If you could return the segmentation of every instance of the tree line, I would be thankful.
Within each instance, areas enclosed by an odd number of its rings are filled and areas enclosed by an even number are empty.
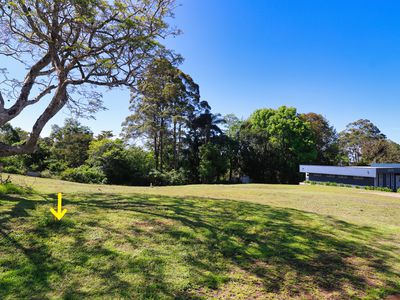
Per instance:
[[[400,145],[390,140],[369,120],[361,119],[347,125],[344,131],[338,133],[326,118],[316,113],[298,113],[296,108],[283,106],[276,109],[266,108],[256,110],[247,119],[242,120],[232,114],[223,116],[213,112],[209,103],[201,99],[199,87],[191,77],[178,68],[178,64],[165,59],[156,59],[146,69],[136,88],[132,88],[130,114],[122,125],[122,135],[116,138],[111,131],[104,131],[95,136],[89,127],[72,118],[66,119],[63,126],[54,125],[49,136],[38,139],[37,150],[33,153],[0,158],[3,172],[58,178],[78,182],[135,185],[171,185],[195,183],[239,183],[247,176],[252,182],[265,183],[297,183],[303,179],[298,170],[299,164],[340,165],[366,165],[376,162],[400,162]],[[24,143],[30,134],[19,128],[14,128],[8,123],[0,127],[0,142],[15,146]]]

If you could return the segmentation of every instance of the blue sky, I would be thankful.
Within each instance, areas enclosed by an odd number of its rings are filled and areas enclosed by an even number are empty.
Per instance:
[[[230,0],[183,0],[176,11],[176,17],[172,22],[183,31],[183,35],[165,42],[186,59],[181,67],[200,85],[202,98],[211,104],[214,112],[225,114],[232,113],[245,118],[258,108],[285,105],[297,107],[299,112],[315,112],[323,114],[340,131],[348,123],[361,118],[371,119],[392,141],[400,142],[400,127],[397,107],[400,94],[400,1],[389,1],[291,0],[254,0],[250,1]],[[129,93],[121,89],[104,94],[105,105],[110,110],[96,114],[96,120],[81,121],[91,127],[95,133],[109,129],[119,134],[121,123],[128,113]],[[13,124],[29,129],[34,120],[35,112],[44,107],[39,107],[22,114]],[[67,115],[63,112],[50,122],[60,124]],[[50,126],[46,126],[44,135],[49,134]]]

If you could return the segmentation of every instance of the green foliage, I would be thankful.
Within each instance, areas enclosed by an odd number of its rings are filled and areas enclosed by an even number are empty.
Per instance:
[[[42,171],[50,168],[49,164],[51,161],[52,151],[51,153],[52,140],[49,138],[40,138],[38,141],[36,151],[31,154],[22,156],[23,162],[27,170],[32,171]],[[64,170],[67,167],[65,166]]]
[[[53,141],[51,151],[53,157],[59,161],[63,161],[69,167],[77,167],[83,164],[86,160],[88,156],[88,150],[90,142],[93,140],[93,134],[89,128],[80,124],[79,122],[73,119],[66,119],[63,128],[56,125],[52,126],[51,138]]]
[[[40,177],[45,178],[50,178],[54,177],[54,174],[50,173],[52,172],[48,170],[44,170],[40,173]]]
[[[170,114],[173,109],[175,114],[164,116],[165,127],[154,126],[155,145],[148,143],[142,147],[131,146],[118,139],[113,139],[112,131],[103,131],[94,139],[89,128],[72,119],[66,120],[63,127],[54,126],[50,137],[39,139],[37,150],[34,154],[0,158],[3,171],[8,173],[23,174],[34,171],[44,177],[53,177],[82,182],[105,182],[113,184],[136,185],[175,185],[193,183],[237,182],[241,176],[246,175],[255,183],[297,183],[303,179],[298,173],[298,164],[307,162],[334,163],[337,159],[337,145],[336,132],[322,116],[314,113],[299,115],[294,108],[263,109],[257,110],[247,121],[241,121],[233,115],[227,115],[224,119],[218,114],[211,113],[211,108],[206,101],[196,102],[198,98],[194,97],[186,103],[186,108],[173,106],[178,104],[175,100],[169,99],[171,107],[164,107]],[[364,120],[349,127],[353,133],[360,131],[374,141],[370,143],[364,142],[364,157],[373,157],[377,161],[387,158],[397,162],[400,158],[400,145],[385,139],[374,126]],[[153,84],[158,80],[165,81],[164,75],[168,78],[169,87],[163,87],[164,96],[177,97],[172,82],[186,82],[181,79],[174,81],[174,76],[185,76],[170,65],[165,74],[158,79],[155,73],[149,82]],[[21,143],[26,138],[23,130],[7,125],[0,132],[0,139]],[[161,104],[154,98],[151,103],[147,101],[141,104]],[[347,185],[334,183],[324,183],[328,185],[345,187]],[[195,87],[185,87],[194,93]],[[151,134],[146,129],[142,134]],[[149,123],[151,115],[147,115]]]
[[[89,147],[87,164],[101,169],[107,178],[107,183],[118,184],[148,185],[148,175],[153,166],[153,161],[151,155],[142,149],[137,147],[131,147],[127,149],[121,140],[113,140],[104,138],[100,140],[92,141]]]
[[[31,194],[34,192],[32,188],[24,187],[15,184],[8,182],[10,183],[1,183],[0,186],[0,194],[3,195],[16,194],[20,195]]]
[[[161,172],[155,169],[154,169],[149,173],[150,182],[152,185],[157,186],[178,185],[182,185],[188,183],[187,177],[185,173],[182,169],[178,170],[174,170]]]
[[[130,108],[133,112],[124,123],[124,131],[126,139],[135,139],[141,136],[145,140],[148,146],[152,151],[154,157],[155,167],[158,170],[163,171],[164,167],[178,169],[182,155],[181,151],[182,147],[183,134],[187,125],[189,117],[193,114],[200,100],[199,87],[190,76],[184,73],[176,66],[176,62],[172,63],[164,58],[153,60],[150,65],[146,68],[144,76],[138,83],[137,89],[132,95]]]
[[[337,186],[339,185],[335,182],[325,182],[325,185],[328,186]]]
[[[392,192],[392,189],[391,189],[387,187],[379,187],[371,186],[368,186],[364,187],[364,189],[369,190],[373,190],[387,192]]]
[[[214,183],[219,181],[222,176],[226,174],[228,167],[228,162],[221,148],[218,144],[208,143],[201,146],[199,150],[199,159],[200,157],[199,171],[201,182],[206,183]]]
[[[58,174],[62,172],[68,168],[68,166],[66,162],[61,160],[51,159],[50,159],[47,161],[48,169],[51,173]]]
[[[0,158],[0,162],[3,167],[2,166],[2,171],[6,173],[17,174],[25,174],[27,170],[25,165],[23,159],[21,159],[21,156],[10,156],[12,157],[8,157]]]
[[[103,173],[101,169],[93,167],[90,167],[86,165],[83,165],[76,168],[71,168],[67,169],[61,173],[61,179],[71,181],[83,183],[95,183],[99,184],[102,183],[106,183],[106,177],[104,173]]]
[[[316,157],[317,153],[313,133],[309,123],[303,120],[297,113],[295,108],[283,106],[276,110],[272,109],[259,109],[252,114],[241,132],[241,141],[243,141],[243,171],[257,182],[268,182],[295,183],[299,181],[298,164],[312,162]]]
[[[6,144],[12,145],[21,141],[22,139],[22,137],[20,136],[18,128],[14,128],[11,124],[7,123],[0,127],[0,141]]]
[[[312,131],[316,149],[317,153],[316,157],[312,162],[316,164],[327,165],[336,165],[339,161],[340,157],[339,154],[339,150],[338,135],[334,127],[330,125],[328,120],[320,114],[312,113],[305,114],[301,114],[300,118],[309,123]]]
[[[365,119],[361,119],[347,125],[345,130],[341,131],[339,135],[341,150],[345,158],[350,164],[359,165],[364,165],[369,164],[376,160],[378,154],[383,154],[385,145],[386,136],[380,132],[379,128],[370,121]]]

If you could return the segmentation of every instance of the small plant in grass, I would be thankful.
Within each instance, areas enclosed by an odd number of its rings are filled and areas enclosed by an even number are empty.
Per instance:
[[[67,230],[75,227],[75,223],[74,219],[69,216],[68,217],[64,217],[61,221],[55,219],[53,215],[49,213],[49,207],[44,205],[37,205],[34,214],[33,214],[36,225],[36,228],[41,231],[56,230]]]
[[[0,183],[0,195],[13,194],[20,194],[18,195],[30,194],[34,193],[34,190],[32,188],[28,187],[23,187],[10,182],[6,183]]]

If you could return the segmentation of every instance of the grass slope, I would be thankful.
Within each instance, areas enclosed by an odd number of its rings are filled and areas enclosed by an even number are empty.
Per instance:
[[[14,176],[14,181],[31,185],[42,193],[28,196],[0,196],[0,299],[27,298],[47,299],[52,298],[79,299],[83,298],[180,299],[226,298],[249,299],[287,298],[330,299],[365,298],[378,299],[400,292],[400,260],[399,225],[400,199],[342,188],[305,186],[253,185],[229,186],[200,186],[145,188],[83,185],[51,180]],[[64,192],[65,206],[69,211],[62,222],[53,222],[48,209],[55,206],[57,191]]]

